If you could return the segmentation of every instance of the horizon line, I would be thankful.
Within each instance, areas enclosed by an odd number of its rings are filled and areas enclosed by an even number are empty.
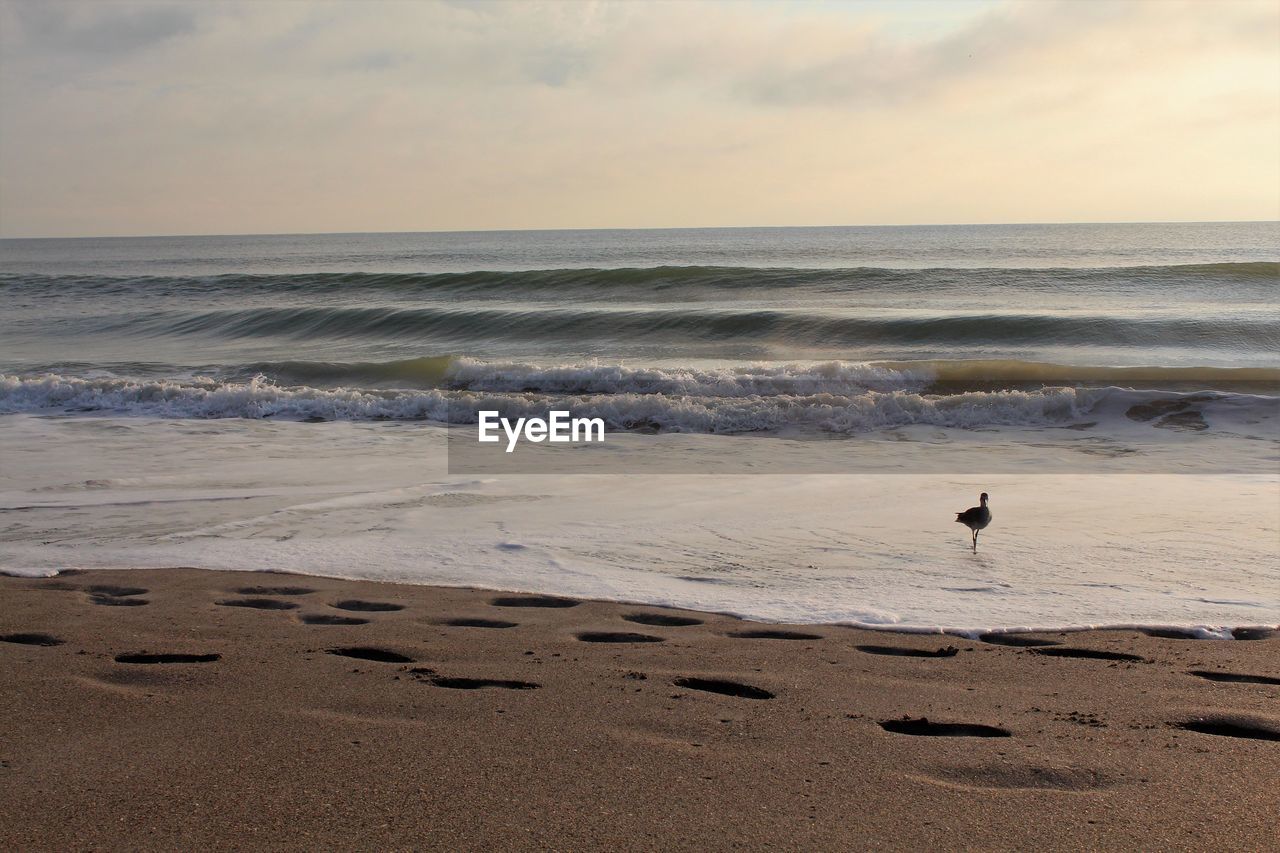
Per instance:
[[[557,233],[580,232],[646,231],[774,230],[803,229],[985,227],[1076,225],[1169,225],[1192,224],[1280,224],[1280,219],[1223,219],[1219,220],[1098,220],[1001,222],[908,223],[797,225],[749,225],[528,228],[403,230],[399,231],[353,231],[201,233],[34,236],[0,236],[0,241],[35,240],[181,239],[186,238],[240,237],[300,237],[434,234],[441,235],[500,233]]]

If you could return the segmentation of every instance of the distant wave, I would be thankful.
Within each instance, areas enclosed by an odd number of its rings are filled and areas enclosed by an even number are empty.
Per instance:
[[[1223,263],[1176,265],[1137,268],[1146,271],[1164,270],[1175,274],[1182,273],[1209,275],[1224,275],[1247,278],[1252,277],[1268,279],[1275,281],[1280,280],[1280,262],[1221,262]]]
[[[933,268],[911,269],[864,267],[825,269],[725,266],[667,266],[612,268],[584,268],[446,273],[344,273],[230,274],[207,276],[132,276],[0,274],[0,288],[34,291],[52,287],[63,293],[74,288],[103,295],[120,292],[213,294],[227,292],[349,294],[365,291],[473,296],[505,294],[521,298],[582,292],[660,299],[701,290],[808,289],[831,293],[884,289],[900,293],[958,283],[971,283],[987,287],[1051,287],[1184,282],[1202,285],[1208,280],[1229,280],[1270,285],[1280,284],[1280,261],[1079,268]]]
[[[1262,395],[1065,387],[935,394],[906,389],[929,382],[926,377],[870,365],[818,365],[807,374],[764,371],[739,374],[691,371],[618,372],[617,368],[559,368],[524,372],[524,390],[511,390],[518,377],[510,370],[500,379],[480,363],[459,366],[454,388],[411,390],[286,386],[258,377],[245,382],[198,379],[179,381],[108,378],[83,379],[54,374],[0,377],[0,413],[45,412],[144,415],[172,418],[263,418],[345,420],[417,420],[441,423],[473,423],[480,409],[494,409],[509,417],[544,415],[551,409],[565,409],[577,416],[601,417],[609,430],[648,430],[706,433],[780,432],[790,430],[845,434],[919,424],[964,428],[995,426],[1063,426],[1101,417],[1119,424],[1152,421],[1171,413],[1193,414],[1208,427],[1221,415],[1250,425],[1280,416],[1280,398]]]
[[[958,346],[985,344],[1000,346],[1065,345],[1216,347],[1262,350],[1280,349],[1280,325],[1268,318],[1233,317],[1213,319],[1186,317],[1145,318],[1101,315],[1001,314],[877,317],[855,317],[781,310],[660,308],[647,309],[523,304],[517,307],[275,307],[231,308],[180,314],[146,314],[104,320],[103,330],[116,334],[205,335],[233,339],[259,337],[346,339],[420,340],[441,345],[464,342],[474,347],[497,341],[617,341],[734,342],[827,347]]]
[[[740,355],[893,355],[1018,357],[1049,349],[1098,347],[1107,350],[1216,351],[1209,362],[1239,357],[1256,364],[1259,355],[1280,351],[1279,262],[1253,262],[1079,269],[799,269],[705,266],[452,273],[357,273],[148,277],[0,275],[0,297],[12,310],[0,333],[52,339],[94,337],[216,340],[226,342],[273,340],[290,349],[299,341],[323,345],[368,343],[374,352],[390,342],[436,352],[613,353],[662,350]]]

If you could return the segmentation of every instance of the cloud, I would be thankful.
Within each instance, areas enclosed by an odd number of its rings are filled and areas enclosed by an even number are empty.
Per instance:
[[[71,55],[84,58],[128,54],[195,30],[195,7],[150,4],[128,5],[115,3],[77,4],[61,2],[31,2],[12,3],[13,18],[21,34],[21,43],[28,53],[48,56]]]
[[[26,234],[462,229],[471,228],[1279,217],[1280,206],[1280,12],[1272,3],[1012,2],[910,4],[263,2],[42,4],[4,0],[0,13],[0,232]]]

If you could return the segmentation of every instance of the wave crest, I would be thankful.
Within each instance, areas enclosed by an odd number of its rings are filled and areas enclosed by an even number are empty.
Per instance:
[[[864,362],[838,361],[742,364],[729,367],[633,366],[595,362],[546,365],[512,361],[488,361],[465,357],[435,356],[379,362],[324,362],[310,361],[258,362],[237,370],[232,378],[245,381],[262,374],[283,384],[431,388],[493,392],[529,392],[563,394],[627,393],[735,397],[755,395],[850,393],[870,391],[956,392],[970,390],[1036,389],[1045,386],[1106,385],[1183,390],[1228,390],[1280,393],[1280,368],[1252,368],[1135,366],[1123,367],[1062,364],[1011,359],[970,359]]]
[[[1039,389],[974,391],[946,394],[923,393],[904,387],[922,378],[869,365],[822,364],[803,376],[779,375],[777,368],[740,376],[692,371],[687,376],[624,374],[621,367],[580,374],[566,367],[539,377],[540,390],[495,386],[518,384],[520,377],[508,376],[487,390],[481,363],[464,363],[457,369],[472,372],[467,388],[419,389],[318,388],[306,385],[278,385],[262,376],[239,382],[202,378],[183,381],[106,378],[87,379],[48,374],[32,377],[0,376],[0,413],[46,412],[142,415],[171,418],[266,418],[357,421],[385,420],[474,423],[478,410],[496,410],[506,417],[544,417],[552,409],[571,411],[574,416],[602,418],[609,430],[653,430],[712,434],[792,431],[846,434],[921,424],[957,428],[996,426],[1066,426],[1090,417],[1124,424],[1134,407],[1144,406],[1160,412],[1194,406],[1197,412],[1236,411],[1250,424],[1278,415],[1280,398],[1215,392],[1184,393],[1103,388],[1044,387]],[[617,372],[611,390],[604,391],[608,370]],[[838,392],[822,384],[844,386]]]

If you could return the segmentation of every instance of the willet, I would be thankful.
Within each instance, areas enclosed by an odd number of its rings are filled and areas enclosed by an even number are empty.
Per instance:
[[[956,521],[969,527],[972,532],[973,550],[975,554],[978,532],[990,524],[992,517],[991,512],[987,505],[988,501],[988,494],[984,492],[980,496],[980,506],[970,508],[957,514]]]

